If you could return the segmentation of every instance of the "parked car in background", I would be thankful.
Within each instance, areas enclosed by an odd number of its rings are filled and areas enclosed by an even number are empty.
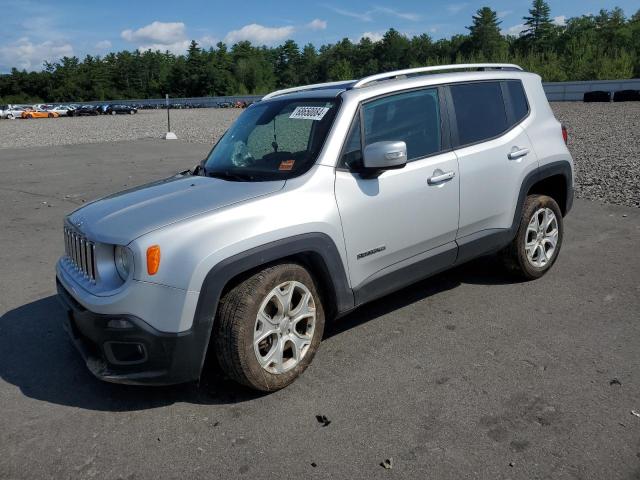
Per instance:
[[[91,105],[84,105],[74,110],[73,116],[95,116],[99,114],[98,110],[95,106]]]
[[[137,108],[127,105],[109,105],[104,113],[111,115],[122,114],[133,114],[137,113]]]
[[[7,108],[2,110],[0,114],[1,118],[8,119],[10,119],[21,118],[22,113],[26,110],[22,107],[10,106],[7,106]]]
[[[22,111],[21,117],[25,119],[44,118],[54,118],[59,117],[59,114],[55,112],[39,109],[33,109],[35,110]]]
[[[102,115],[107,114],[107,109],[111,106],[108,104],[105,104],[97,106],[98,113]]]
[[[50,109],[49,111],[56,113],[60,116],[72,116],[72,112],[73,110],[70,106],[66,105],[59,105]]]

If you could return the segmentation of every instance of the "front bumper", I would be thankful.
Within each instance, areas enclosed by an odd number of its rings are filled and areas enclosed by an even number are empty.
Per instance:
[[[99,314],[88,310],[75,300],[58,279],[56,279],[58,297],[67,312],[64,326],[92,373],[101,380],[117,383],[148,385],[168,385],[198,380],[204,359],[203,340],[198,328],[176,333],[167,333],[158,331],[142,320],[134,316],[128,315]],[[108,325],[110,320],[125,320],[130,323],[130,328],[114,328]]]

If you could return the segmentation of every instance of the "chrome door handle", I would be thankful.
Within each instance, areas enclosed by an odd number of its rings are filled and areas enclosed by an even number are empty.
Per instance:
[[[450,180],[455,177],[455,172],[451,171],[444,173],[443,174],[441,170],[437,170],[433,173],[436,174],[428,178],[428,184],[431,185],[437,184],[446,181]]]
[[[527,148],[522,148],[514,147],[508,155],[508,158],[512,160],[526,156],[531,151]]]

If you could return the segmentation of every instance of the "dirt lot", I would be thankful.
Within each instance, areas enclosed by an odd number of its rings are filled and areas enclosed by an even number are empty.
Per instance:
[[[84,201],[190,167],[207,153],[208,145],[151,140],[0,150],[0,407],[0,479],[67,478],[334,478],[625,479],[640,478],[640,418],[631,413],[640,410],[640,324],[637,317],[640,310],[640,210],[578,200],[566,223],[566,238],[559,260],[550,274],[535,282],[519,283],[504,275],[491,258],[481,260],[423,282],[361,308],[330,327],[311,368],[288,389],[263,397],[218,380],[200,390],[191,385],[168,388],[136,388],[102,383],[92,378],[60,326],[64,315],[54,296],[54,265],[63,248],[61,230],[63,216]],[[324,428],[315,418],[325,414],[332,423]],[[392,457],[394,469],[386,470],[379,463]]]

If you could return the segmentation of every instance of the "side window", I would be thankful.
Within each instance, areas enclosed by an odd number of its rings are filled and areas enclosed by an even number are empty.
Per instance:
[[[359,112],[356,118],[349,133],[349,136],[343,150],[343,153],[339,165],[350,169],[351,170],[359,170],[363,165],[362,161],[363,159],[361,145],[361,126]]]
[[[363,108],[365,145],[381,141],[405,141],[407,148],[407,156],[409,161],[435,153],[441,150],[441,124],[437,89],[425,89],[386,97],[366,103]]]
[[[522,84],[519,80],[510,80],[503,83],[505,83],[511,106],[513,119],[512,120],[513,124],[519,123],[528,113],[529,109],[525,93]]]
[[[454,85],[450,87],[456,118],[459,145],[466,145],[495,137],[507,130],[508,126],[506,111],[501,89],[500,82],[479,82]]]

